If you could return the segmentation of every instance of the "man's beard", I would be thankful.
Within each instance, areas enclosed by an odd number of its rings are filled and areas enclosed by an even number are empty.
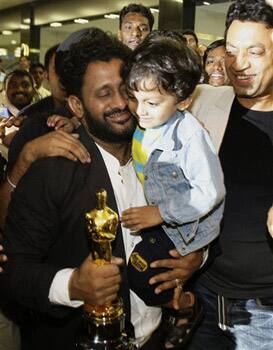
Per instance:
[[[89,131],[93,136],[101,140],[110,142],[117,143],[124,141],[130,142],[136,127],[136,119],[132,116],[131,123],[127,128],[120,131],[113,128],[111,124],[107,122],[107,118],[109,118],[116,113],[121,113],[126,111],[126,112],[130,113],[128,107],[123,110],[117,109],[113,109],[104,113],[103,116],[103,120],[99,120],[94,118],[89,110],[83,105],[86,123]]]

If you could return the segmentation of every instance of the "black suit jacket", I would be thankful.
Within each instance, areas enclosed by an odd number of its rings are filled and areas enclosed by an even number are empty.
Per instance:
[[[64,268],[73,268],[79,266],[90,252],[87,238],[84,214],[96,205],[95,191],[104,187],[108,193],[108,205],[117,212],[117,207],[109,176],[100,152],[90,137],[81,128],[79,137],[91,154],[92,160],[90,164],[83,164],[58,157],[42,159],[34,163],[18,185],[12,197],[7,216],[4,242],[9,259],[5,275],[1,277],[5,298],[22,307],[22,312],[20,316],[24,339],[28,339],[29,343],[26,348],[38,350],[49,349],[73,349],[75,331],[79,327],[81,310],[62,306],[51,305],[48,298],[50,286],[57,271]],[[119,226],[113,249],[114,255],[125,258],[124,247],[121,230]],[[122,284],[121,291],[125,306],[129,305],[129,291],[126,273],[126,267],[122,272]],[[127,307],[126,314],[130,317],[130,311]],[[25,316],[30,316],[29,320],[25,321]]]

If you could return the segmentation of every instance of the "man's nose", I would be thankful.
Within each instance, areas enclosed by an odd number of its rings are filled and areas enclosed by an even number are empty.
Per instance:
[[[122,96],[124,95],[120,93],[116,93],[113,97],[113,98],[111,106],[113,108],[117,108],[121,110],[124,110],[127,106],[127,101],[125,97],[126,96]]]
[[[131,35],[137,37],[141,35],[141,32],[139,28],[138,27],[134,27],[132,30],[131,34],[133,34]]]
[[[19,92],[23,92],[25,90],[23,86],[20,84],[18,84],[17,87],[16,91]]]
[[[240,52],[236,57],[233,64],[233,68],[238,71],[240,71],[248,68],[249,66],[249,62],[247,54]]]
[[[217,70],[223,70],[223,63],[219,60],[215,60],[213,64],[213,68]]]

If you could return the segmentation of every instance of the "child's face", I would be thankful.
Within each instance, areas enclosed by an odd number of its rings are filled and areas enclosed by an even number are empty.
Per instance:
[[[177,97],[167,92],[162,89],[155,88],[147,90],[131,91],[129,98],[129,107],[133,114],[136,115],[140,126],[143,128],[153,128],[161,125],[167,122],[174,113],[178,109],[180,105],[177,101]]]

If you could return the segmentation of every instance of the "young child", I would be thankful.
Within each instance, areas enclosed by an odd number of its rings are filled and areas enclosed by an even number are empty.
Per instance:
[[[172,307],[173,292],[164,292],[158,295],[154,294],[154,286],[150,286],[148,282],[152,275],[159,272],[149,268],[149,263],[154,260],[169,257],[169,250],[175,248],[182,256],[205,247],[218,236],[223,211],[225,191],[222,171],[217,154],[207,133],[193,116],[186,110],[191,101],[191,95],[199,81],[201,73],[200,60],[192,50],[174,39],[161,37],[157,39],[149,38],[132,53],[131,59],[124,68],[123,73],[127,86],[130,110],[137,116],[139,126],[134,133],[132,151],[135,168],[138,175],[143,184],[148,206],[127,209],[122,215],[121,223],[135,233],[152,226],[161,225],[165,232],[162,234],[159,229],[158,237],[151,237],[146,233],[142,235],[142,241],[135,248],[129,263],[129,272],[130,288],[149,305],[164,305]],[[167,318],[169,327],[164,347],[175,349],[181,348],[189,339],[193,330],[201,319],[202,308],[193,294],[189,292],[183,293],[181,284],[180,311],[170,311]],[[174,287],[179,287],[179,279]]]

